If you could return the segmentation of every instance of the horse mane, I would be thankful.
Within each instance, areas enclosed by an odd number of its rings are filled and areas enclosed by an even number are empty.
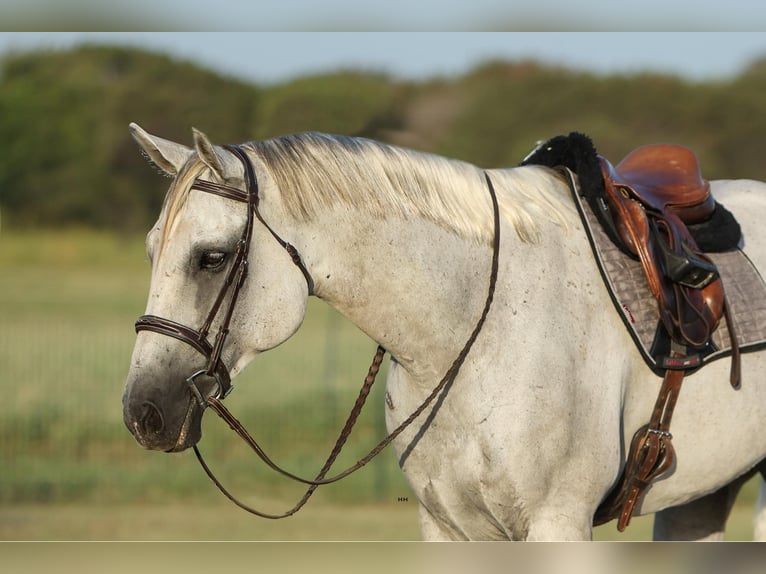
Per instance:
[[[417,218],[423,218],[470,240],[490,244],[493,232],[490,222],[491,206],[483,170],[469,163],[361,138],[307,132],[267,140],[250,142],[244,146],[256,154],[264,163],[279,189],[287,214],[297,221],[309,221],[326,209],[345,205],[351,216]],[[566,185],[551,185],[562,180],[552,169],[540,166],[527,166],[520,168],[488,171],[497,192],[501,213],[513,226],[522,242],[539,241],[541,221],[551,221],[566,229],[572,209]],[[171,230],[187,201],[193,181],[207,169],[195,153],[179,172],[167,193],[160,218],[163,222],[160,249],[166,244]]]
[[[492,242],[492,227],[487,223],[491,207],[483,170],[469,163],[360,138],[307,132],[247,144],[264,162],[279,189],[288,215],[299,221],[309,220],[325,209],[344,205],[355,215],[361,212],[370,217],[421,217],[469,239],[484,243]],[[531,166],[517,169],[493,170],[488,172],[498,193],[501,213],[512,223],[522,241],[534,242],[539,239],[540,221],[545,218],[566,228],[571,206],[563,200],[567,196],[557,191],[567,186],[552,185],[552,178],[562,181],[551,169]]]

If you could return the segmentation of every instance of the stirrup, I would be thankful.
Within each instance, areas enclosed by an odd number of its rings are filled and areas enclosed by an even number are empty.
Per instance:
[[[694,289],[702,289],[719,277],[717,266],[702,259],[694,253],[685,241],[680,241],[680,246],[683,253],[672,251],[657,228],[655,222],[651,219],[651,229],[657,244],[660,248],[663,264],[663,268],[666,275],[672,282]]]

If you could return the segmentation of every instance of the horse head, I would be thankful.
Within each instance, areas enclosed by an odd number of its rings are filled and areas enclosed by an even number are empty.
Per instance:
[[[123,418],[128,429],[144,448],[166,451],[180,451],[197,443],[201,437],[201,421],[208,396],[224,397],[231,388],[230,381],[258,352],[275,347],[293,334],[303,321],[308,296],[306,283],[297,272],[281,240],[264,221],[257,204],[276,220],[280,201],[262,165],[254,162],[241,147],[215,147],[205,135],[195,130],[193,148],[159,138],[132,124],[131,133],[148,160],[173,179],[159,218],[147,236],[147,253],[152,266],[150,291],[145,315],[136,324],[137,336],[123,399]]]

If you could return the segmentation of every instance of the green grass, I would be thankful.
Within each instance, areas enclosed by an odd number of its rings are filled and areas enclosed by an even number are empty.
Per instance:
[[[231,505],[190,502],[166,504],[144,504],[79,505],[69,504],[48,506],[24,504],[0,509],[0,540],[248,540],[420,540],[416,503],[364,503],[352,506],[340,506],[319,503],[310,505],[289,519],[275,521],[256,518]],[[287,506],[289,502],[283,501],[281,506]]]
[[[220,497],[197,466],[191,452],[175,456],[147,452],[138,447],[122,423],[121,398],[134,339],[133,322],[143,311],[148,288],[149,266],[144,255],[143,239],[83,231],[1,234],[0,239],[0,378],[4,386],[4,408],[0,410],[0,503],[94,501],[120,502],[177,499],[195,495]],[[228,404],[274,458],[298,473],[309,475],[318,472],[354,400],[376,346],[327,306],[312,300],[305,324],[294,339],[260,358],[238,378]],[[298,491],[254,462],[254,457],[212,413],[205,419],[202,448],[215,466],[233,487],[295,497]],[[407,495],[408,489],[391,454],[387,453],[338,488],[325,488],[338,501],[378,501]],[[353,462],[385,434],[380,383],[336,468]]]
[[[144,310],[149,274],[142,238],[84,231],[0,233],[0,383],[4,392],[0,417],[0,538],[53,539],[129,537],[123,523],[146,521],[170,524],[156,531],[158,538],[214,538],[231,521],[245,537],[269,536],[314,539],[355,537],[417,538],[416,505],[390,450],[342,483],[321,488],[306,508],[317,515],[296,530],[266,530],[276,523],[253,519],[221,497],[189,452],[172,455],[143,451],[122,424],[121,397],[134,339],[133,322]],[[318,472],[352,404],[376,346],[326,305],[312,299],[304,326],[292,340],[259,358],[235,382],[236,389],[226,403],[274,459],[304,476]],[[302,488],[264,469],[251,452],[213,414],[207,414],[200,448],[226,484],[248,501],[273,512],[286,510],[303,492]],[[383,419],[383,373],[336,469],[352,464],[385,434]],[[749,484],[730,520],[731,540],[748,538],[755,483]],[[651,517],[638,517],[622,536],[611,523],[596,530],[597,540],[647,540],[651,534]],[[102,509],[115,520],[121,524],[106,525],[92,516]],[[394,526],[391,531],[379,530],[389,518]],[[197,527],[197,513],[211,528]],[[410,499],[404,506],[396,502],[401,497]]]
[[[375,503],[365,502],[342,504],[323,496],[319,495],[294,516],[284,520],[273,521],[253,517],[220,498],[211,501],[205,496],[186,497],[183,501],[137,501],[130,503],[113,503],[80,501],[54,504],[26,503],[0,506],[0,540],[292,540],[420,540],[416,501],[411,497],[406,503],[391,499]],[[595,541],[651,541],[653,516],[634,517],[625,533],[618,533],[614,522],[595,528],[594,537]],[[726,533],[726,541],[746,541],[751,539],[752,505],[740,503],[733,510]],[[265,500],[256,496],[247,496],[245,502],[267,506],[274,511],[287,509],[294,500],[285,498]]]

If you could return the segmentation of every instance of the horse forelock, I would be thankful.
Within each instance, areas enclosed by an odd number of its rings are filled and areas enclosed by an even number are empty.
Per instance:
[[[329,135],[310,132],[246,144],[263,161],[276,183],[288,215],[299,221],[312,219],[323,210],[345,205],[352,213],[362,212],[366,217],[384,218],[396,215],[403,218],[421,217],[469,239],[485,243],[491,241],[492,227],[487,224],[491,211],[483,170],[469,163],[398,147],[362,138]],[[551,171],[546,168],[526,167],[521,169],[491,171],[500,201],[501,212],[513,225],[522,240],[533,241],[538,238],[540,217],[566,225],[565,207],[559,194],[551,191]]]
[[[191,157],[179,171],[168,190],[166,194],[158,223],[161,230],[159,246],[160,253],[168,243],[171,230],[183,211],[191,192],[193,183],[207,167],[202,162],[196,155]]]

